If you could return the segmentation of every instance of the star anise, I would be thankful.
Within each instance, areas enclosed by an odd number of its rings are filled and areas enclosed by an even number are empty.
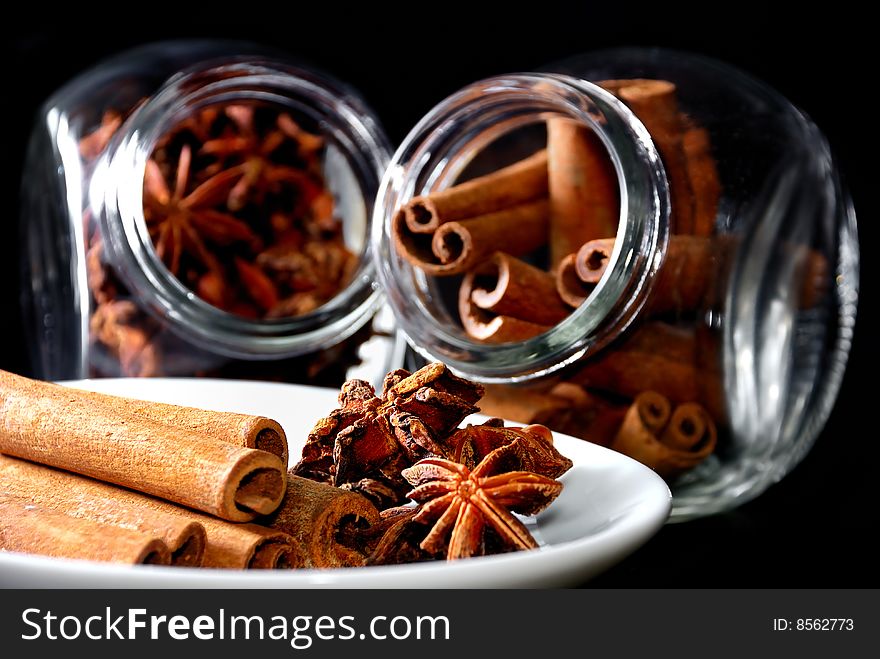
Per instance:
[[[223,245],[239,242],[257,242],[257,237],[246,223],[230,215],[215,209],[217,202],[225,197],[244,173],[242,166],[223,170],[187,193],[192,155],[189,145],[183,145],[177,165],[174,191],[170,190],[156,162],[152,159],[147,162],[144,184],[144,204],[145,216],[157,253],[173,274],[177,275],[180,270],[182,255],[186,252],[208,269],[217,272],[221,271],[221,266],[214,254],[207,248],[207,242]]]
[[[490,452],[471,470],[459,463],[439,458],[428,458],[403,471],[403,476],[415,488],[406,495],[422,505],[414,521],[434,524],[420,544],[421,548],[430,553],[445,551],[448,560],[486,554],[488,534],[493,533],[504,548],[517,550],[536,548],[537,543],[523,523],[512,514],[533,515],[546,508],[562,492],[562,483],[529,471],[510,471],[519,461],[521,449],[515,445],[522,440],[518,439]]]
[[[300,204],[311,208],[313,214],[320,215],[320,220],[332,220],[333,210],[332,196],[307,171],[282,164],[272,157],[274,152],[291,140],[296,146],[297,155],[305,162],[307,169],[316,168],[316,158],[324,143],[322,138],[302,130],[288,114],[281,114],[276,118],[275,127],[261,134],[256,125],[255,115],[256,107],[247,105],[229,105],[224,110],[226,115],[237,127],[236,132],[204,142],[200,153],[214,156],[222,161],[233,159],[240,162],[244,174],[228,192],[227,205],[232,212],[240,210],[250,201],[261,205],[267,194],[278,191],[282,184],[293,185],[299,192]]]
[[[553,445],[552,433],[546,426],[535,424],[519,428],[505,428],[501,419],[491,419],[485,423],[477,426],[471,425],[458,430],[449,438],[448,443],[454,447],[454,460],[472,468],[494,450],[517,441],[514,448],[520,453],[519,457],[523,469],[551,478],[558,478],[572,467],[572,461],[557,450]]]
[[[475,404],[482,395],[482,386],[454,376],[443,364],[431,364],[412,374],[398,370],[387,379],[381,398],[376,396],[373,387],[364,381],[354,380],[344,384],[339,397],[340,407],[318,422],[309,436],[300,461],[294,468],[295,474],[357,491],[384,507],[401,503],[408,486],[400,472],[424,457],[453,457],[454,447],[448,444],[449,433],[469,414],[477,411]]]

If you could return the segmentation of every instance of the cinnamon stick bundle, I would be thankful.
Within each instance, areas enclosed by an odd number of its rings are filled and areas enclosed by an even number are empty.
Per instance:
[[[150,499],[139,494],[67,472],[6,456],[0,454],[0,496],[14,496],[45,509],[50,509],[71,517],[113,526],[162,539],[170,552],[170,565],[192,567],[201,565],[205,551],[206,539],[205,529],[200,523],[170,510],[171,506],[157,501],[158,506],[150,505]],[[106,543],[112,542],[112,536],[100,540]]]
[[[297,476],[290,473],[288,477],[287,494],[280,508],[270,517],[262,521],[270,527],[290,535],[304,547],[307,566],[321,568],[360,566],[365,564],[367,556],[356,540],[358,529],[379,522],[379,512],[371,502],[359,494]]]
[[[68,388],[0,371],[0,452],[72,471],[157,496],[233,521],[249,521],[259,514],[269,514],[280,504],[285,485],[284,467],[278,457],[263,451],[243,448],[196,433],[181,430],[142,418],[121,415],[100,403],[88,404],[80,392],[72,393]]]
[[[163,539],[171,551],[171,565],[235,568],[276,567],[301,567],[305,562],[302,550],[289,536],[252,524],[234,524],[180,507],[168,502],[82,476],[50,467],[0,455],[0,492],[21,497],[41,506],[73,517],[102,522],[155,535]]]
[[[592,239],[616,234],[619,217],[618,183],[612,162],[601,142],[589,128],[567,118],[556,117],[547,121],[548,184],[550,204],[550,270],[555,271],[564,257],[576,251],[581,244]]]
[[[432,234],[444,223],[493,213],[503,209],[536,200],[547,195],[547,152],[542,150],[525,159],[487,175],[461,183],[447,189],[416,197],[404,206],[402,219],[410,233]]]
[[[136,565],[169,565],[170,554],[167,546],[156,536],[88,519],[74,517],[35,505],[31,501],[6,494],[0,494],[0,551],[9,551],[43,555],[51,557],[98,561]]]

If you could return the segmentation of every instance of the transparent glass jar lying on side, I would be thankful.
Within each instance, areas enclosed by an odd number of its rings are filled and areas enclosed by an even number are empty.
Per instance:
[[[858,291],[858,251],[854,213],[823,137],[812,122],[772,89],[721,63],[675,52],[625,49],[578,57],[542,72],[497,77],[472,84],[440,103],[414,128],[392,159],[374,213],[373,239],[379,276],[402,331],[421,358],[444,361],[460,374],[488,384],[483,411],[523,422],[538,422],[630,454],[665,476],[674,490],[673,520],[726,510],[756,496],[787,473],[810,448],[833,406],[848,354]]]
[[[23,184],[24,302],[36,375],[51,379],[109,376],[201,375],[339,384],[358,359],[358,348],[372,334],[369,322],[380,302],[369,254],[369,215],[391,148],[376,118],[352,89],[326,76],[294,65],[253,45],[230,42],[188,41],[155,44],[124,53],[77,77],[44,104],[30,143]]]

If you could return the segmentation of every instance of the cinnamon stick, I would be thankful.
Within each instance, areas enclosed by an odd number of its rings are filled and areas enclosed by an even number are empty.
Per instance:
[[[288,534],[253,523],[235,524],[213,519],[205,524],[208,540],[203,566],[207,567],[233,569],[281,569],[307,567],[306,557],[302,546]]]
[[[693,217],[693,235],[706,237],[715,233],[715,224],[721,192],[721,184],[715,160],[711,152],[711,145],[708,131],[702,127],[691,126],[683,133],[683,147],[687,172],[694,198]]]
[[[546,242],[549,207],[547,201],[538,201],[512,207],[493,213],[458,221],[444,223],[433,235],[431,243],[432,251],[441,264],[425,270],[430,274],[441,275],[461,274],[482,262],[492,253],[497,250],[516,256],[525,254],[539,247]]]
[[[177,506],[168,502],[72,473],[0,454],[0,492],[20,496],[40,505],[74,517],[91,519],[145,532],[153,532],[164,540],[171,549],[171,565],[245,569],[259,566],[282,567],[303,567],[304,555],[300,546],[287,535],[252,524],[235,524]],[[188,536],[190,529],[198,531]]]
[[[357,529],[379,522],[379,513],[373,504],[361,495],[322,483],[288,474],[287,494],[280,508],[270,517],[264,520],[267,525],[290,535],[305,548],[307,566],[319,568],[358,566],[364,565],[367,557],[355,540]]]
[[[0,495],[14,496],[30,502],[42,508],[53,510],[75,518],[107,524],[161,539],[170,551],[170,564],[183,567],[201,566],[205,551],[206,535],[204,527],[197,521],[180,514],[171,506],[136,493],[67,472],[0,454]]]
[[[663,80],[639,79],[602,81],[598,84],[614,94],[629,107],[646,128],[655,144],[663,161],[669,183],[671,210],[670,217],[673,233],[686,234],[694,233],[694,199],[683,146],[684,125],[676,98],[676,86],[671,82]]]
[[[167,499],[233,521],[248,521],[257,515],[270,513],[279,505],[284,491],[284,468],[278,457],[267,452],[243,448],[196,433],[180,430],[146,419],[118,414],[102,404],[84,402],[82,394],[61,386],[32,380],[0,371],[0,452],[69,470]]]
[[[81,390],[73,388],[73,392],[82,392],[82,396],[74,393],[67,394],[86,404],[101,403],[110,406],[119,413],[134,417],[140,417],[182,430],[186,430],[202,434],[243,447],[261,450],[277,455],[286,466],[288,459],[288,447],[285,432],[277,421],[263,416],[210,410],[164,403],[147,401]]]
[[[602,143],[589,128],[568,118],[557,117],[547,121],[548,184],[550,204],[550,225],[549,238],[551,271],[555,271],[564,257],[576,251],[581,244],[592,239],[615,234],[619,220],[618,182],[613,165]]]
[[[584,283],[593,285],[599,282],[609,265],[615,242],[615,238],[600,238],[586,242],[578,248],[574,260],[575,270],[579,279]]]
[[[550,326],[540,325],[509,316],[495,315],[482,309],[475,304],[472,299],[470,286],[465,286],[464,281],[459,290],[459,313],[463,328],[473,338],[489,343],[501,343],[522,341],[539,335],[549,330]]]
[[[678,406],[672,414],[668,424],[662,434],[661,441],[668,446],[679,450],[704,452],[707,446],[711,447],[706,454],[711,453],[715,446],[717,439],[717,433],[714,422],[706,410],[701,406],[695,403],[685,403]]]
[[[576,308],[585,302],[596,285],[592,283],[586,283],[578,276],[576,263],[577,259],[577,254],[572,253],[563,258],[556,271],[555,280],[557,294],[569,307]]]
[[[481,412],[491,417],[497,417],[524,424],[540,424],[559,430],[573,406],[569,399],[547,393],[509,385],[485,385],[486,392],[480,403]]]
[[[409,232],[417,234],[432,234],[444,223],[496,212],[502,209],[536,200],[547,195],[547,152],[542,150],[523,160],[484,176],[470,180],[447,189],[416,197],[403,207],[403,218]]]
[[[6,494],[0,494],[0,550],[43,555],[53,557],[130,564],[168,565],[170,560],[169,550],[158,537],[133,530],[98,522],[94,520],[72,517],[51,509],[35,505],[31,501]]]
[[[714,440],[708,438],[692,449],[681,449],[663,442],[649,426],[650,413],[646,395],[651,392],[645,392],[637,397],[626,413],[623,423],[610,447],[654,469],[658,474],[667,479],[671,479],[694,467],[705,459],[714,449]]]
[[[470,299],[474,305],[492,314],[508,316],[540,325],[554,325],[566,318],[570,311],[556,295],[555,280],[552,275],[508,254],[496,252],[484,263],[478,265],[465,276],[461,287],[470,291]],[[464,289],[461,295],[468,295]]]
[[[633,399],[644,390],[653,390],[665,396],[675,403],[689,402],[702,400],[702,388],[707,385],[703,380],[714,376],[704,368],[698,368],[695,333],[658,322],[651,322],[644,325],[618,344],[611,345],[596,357],[586,360],[580,370],[572,375],[570,380],[581,385],[602,390]]]

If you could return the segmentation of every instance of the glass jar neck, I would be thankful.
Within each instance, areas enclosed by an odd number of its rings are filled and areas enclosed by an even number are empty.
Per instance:
[[[415,350],[430,359],[444,361],[457,371],[483,382],[526,380],[547,375],[604,346],[630,324],[641,309],[665,253],[668,237],[669,199],[666,176],[658,153],[645,127],[624,104],[598,86],[570,76],[527,73],[491,78],[468,86],[439,104],[412,130],[394,156],[382,182],[373,217],[373,243],[378,275],[401,327]],[[608,151],[619,183],[620,216],[615,246],[605,273],[586,301],[565,320],[540,336],[516,343],[486,345],[467,336],[440,305],[437,285],[394,251],[391,229],[394,212],[412,197],[452,186],[465,168],[483,148],[508,133],[559,116],[568,117],[590,128]]]
[[[346,181],[359,190],[341,205],[349,206],[355,197],[368,203],[375,198],[391,149],[372,113],[351,90],[330,78],[274,61],[237,58],[207,62],[176,75],[137,108],[113,138],[91,181],[89,193],[93,207],[102,209],[99,214],[107,255],[118,275],[147,310],[187,340],[205,348],[233,357],[272,358],[295,356],[335,344],[357,331],[372,315],[381,299],[373,284],[374,276],[368,241],[369,208],[360,209],[367,229],[359,266],[349,285],[328,303],[308,315],[274,320],[254,320],[227,313],[202,300],[173,276],[156,253],[143,214],[143,183],[147,162],[161,137],[181,122],[209,106],[242,103],[266,104],[309,117],[325,136],[334,159],[346,162]]]

